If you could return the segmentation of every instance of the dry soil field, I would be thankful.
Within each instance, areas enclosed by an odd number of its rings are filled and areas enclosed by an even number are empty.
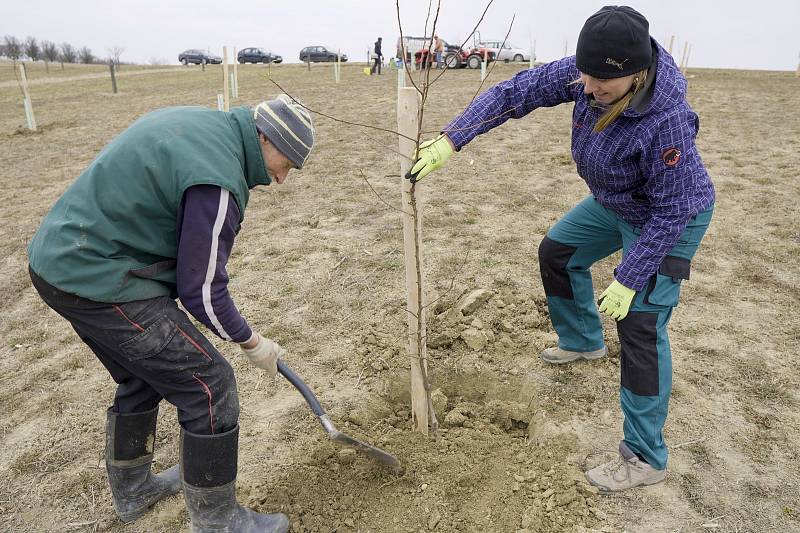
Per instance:
[[[718,189],[717,211],[671,324],[675,387],[665,434],[672,450],[667,483],[610,497],[599,496],[582,481],[582,470],[612,457],[621,433],[618,338],[611,322],[607,322],[609,358],[558,368],[539,361],[538,352],[553,342],[535,252],[548,227],[588,193],[569,156],[570,105],[540,110],[476,140],[425,182],[424,246],[429,298],[445,293],[429,319],[429,356],[443,427],[436,442],[410,432],[408,366],[403,343],[405,298],[400,214],[375,198],[361,172],[387,201],[397,206],[401,185],[393,135],[316,117],[318,144],[305,171],[290,175],[288,184],[255,190],[229,267],[233,296],[251,323],[289,349],[288,362],[311,383],[339,428],[396,453],[404,468],[392,472],[329,443],[299,395],[285,380],[274,382],[246,364],[236,347],[215,341],[237,370],[241,404],[239,500],[260,510],[283,510],[298,532],[376,532],[800,531],[800,317],[800,175],[800,82],[792,73],[690,70],[689,100],[701,117],[700,150]],[[181,496],[160,503],[141,521],[125,526],[113,515],[103,462],[105,411],[115,390],[109,376],[67,325],[38,299],[26,275],[26,243],[51,204],[105,144],[143,113],[167,105],[215,106],[221,83],[220,67],[173,69],[130,75],[135,66],[121,69],[119,94],[111,94],[110,81],[93,70],[32,74],[31,94],[40,131],[26,132],[20,93],[7,64],[0,67],[0,257],[0,480],[0,529],[11,531],[182,531],[189,523]],[[396,75],[365,77],[359,65],[347,64],[337,86],[330,66],[273,66],[272,77],[308,107],[348,121],[395,129]],[[454,71],[433,86],[424,129],[436,130],[463,108],[477,90],[477,71]],[[234,104],[251,105],[278,92],[258,65],[239,68],[240,97]],[[157,442],[156,469],[176,462],[178,433],[174,408],[163,404]],[[492,299],[466,318],[452,312],[463,294],[478,289],[493,291]],[[618,256],[595,266],[596,286],[607,285]],[[466,328],[481,330],[486,345],[472,350],[460,337]],[[511,76],[519,67],[501,64],[491,73],[490,84]]]

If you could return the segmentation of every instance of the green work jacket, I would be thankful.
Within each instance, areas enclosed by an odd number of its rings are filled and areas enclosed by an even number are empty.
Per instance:
[[[243,106],[226,113],[199,107],[171,107],[151,112],[138,120],[111,142],[65,192],[48,213],[29,244],[28,251],[30,267],[44,280],[63,291],[96,301],[118,303],[176,294],[177,217],[183,195],[187,188],[197,185],[217,185],[230,191],[238,205],[243,220],[250,189],[259,184],[270,184],[251,110]]]

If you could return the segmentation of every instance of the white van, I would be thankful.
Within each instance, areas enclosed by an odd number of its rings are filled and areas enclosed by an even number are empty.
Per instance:
[[[530,50],[519,48],[508,42],[503,43],[503,40],[494,40],[490,41],[484,41],[480,42],[480,46],[485,46],[488,50],[496,53],[497,60],[521,62],[524,61],[530,61]]]

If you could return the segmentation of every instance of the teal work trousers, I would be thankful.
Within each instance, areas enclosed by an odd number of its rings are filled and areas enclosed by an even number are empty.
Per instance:
[[[637,291],[627,316],[616,324],[621,346],[621,384],[620,401],[624,416],[624,440],[632,450],[654,468],[666,468],[668,452],[663,436],[672,384],[672,363],[667,327],[674,307],[678,305],[681,282],[689,277],[691,260],[698,248],[712,218],[713,206],[691,218],[677,242],[643,290]],[[559,337],[559,346],[565,350],[583,352],[604,348],[603,332],[592,283],[590,268],[595,262],[621,249],[624,256],[641,234],[641,229],[626,222],[590,196],[571,210],[551,228],[539,247],[540,268],[552,324]]]

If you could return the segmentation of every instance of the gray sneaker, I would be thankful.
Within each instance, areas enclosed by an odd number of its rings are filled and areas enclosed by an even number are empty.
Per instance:
[[[564,350],[559,347],[553,347],[544,349],[540,355],[543,360],[549,363],[556,364],[562,364],[576,361],[581,359],[586,360],[592,360],[604,357],[607,353],[607,346],[594,351],[586,352],[577,352]]]
[[[654,468],[640,458],[622,441],[619,446],[620,455],[617,459],[591,469],[585,475],[590,484],[599,488],[601,492],[617,492],[640,486],[651,485],[661,482],[666,478],[666,469],[660,470]]]

